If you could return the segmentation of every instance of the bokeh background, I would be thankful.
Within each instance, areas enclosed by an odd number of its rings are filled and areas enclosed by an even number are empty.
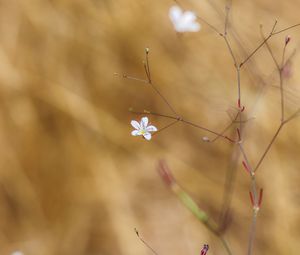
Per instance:
[[[168,108],[150,86],[114,75],[118,73],[144,78],[143,61],[145,47],[149,47],[151,71],[155,84],[180,114],[190,120],[220,132],[228,123],[236,105],[236,79],[233,64],[223,40],[203,23],[200,33],[180,35],[176,34],[168,17],[168,9],[175,3],[171,1],[131,0],[1,0],[0,5],[0,197],[0,254],[5,255],[19,249],[27,255],[116,255],[152,254],[137,238],[133,229],[137,228],[143,237],[159,254],[186,255],[197,255],[205,242],[210,245],[209,255],[226,254],[220,241],[199,222],[177,199],[159,178],[156,169],[158,159],[165,159],[179,182],[216,221],[221,217],[225,201],[231,201],[228,225],[224,233],[235,254],[246,254],[251,215],[251,207],[249,199],[249,179],[242,167],[240,159],[235,159],[235,147],[221,139],[212,144],[202,142],[202,137],[211,135],[181,123],[154,136],[150,142],[131,135],[130,121],[142,117],[129,112],[128,108],[171,114]],[[259,214],[254,254],[299,254],[300,222],[300,160],[299,156],[300,136],[300,119],[285,126],[257,174],[258,186],[264,188],[263,208]],[[242,72],[242,96],[248,119],[245,146],[251,162],[256,163],[276,130],[280,119],[279,76],[265,46],[245,66]],[[240,62],[261,40],[259,24],[263,24],[266,34],[278,18],[278,30],[299,23],[300,0],[275,1],[267,0],[234,1],[229,23],[229,39]],[[300,27],[272,37],[270,44],[277,59],[281,59],[285,35],[293,37],[287,49],[287,56],[296,50],[289,67],[290,75],[284,80],[287,116],[300,107],[300,91],[299,58]],[[200,1],[184,0],[179,2],[186,9],[192,9],[219,29],[223,30],[225,1],[209,0]],[[166,118],[150,117],[151,122],[161,129],[170,122]],[[234,138],[234,128],[226,133]]]

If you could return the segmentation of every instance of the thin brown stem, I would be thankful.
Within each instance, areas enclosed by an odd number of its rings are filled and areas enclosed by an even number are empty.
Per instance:
[[[254,208],[253,211],[253,212],[251,224],[250,231],[248,244],[248,248],[247,255],[251,255],[253,250],[254,241],[255,237],[256,224],[257,216],[257,210],[256,212]]]
[[[177,114],[173,107],[172,106],[166,98],[157,88],[153,83],[151,77],[151,75],[149,63],[149,50],[147,47],[145,50],[146,57],[146,61],[143,61],[143,65],[145,73],[147,77],[147,80],[142,79],[130,76],[129,76],[125,74],[122,75],[123,78],[138,81],[144,83],[150,84],[151,86],[154,90],[160,97],[174,114],[177,116]],[[115,73],[115,75],[119,76],[119,74]]]
[[[256,188],[256,182],[255,171],[252,167],[248,158],[243,147],[242,141],[239,145],[240,150],[249,169],[250,173],[251,187],[253,194],[253,205],[257,203],[258,199]],[[255,237],[256,220],[258,211],[259,210],[255,207],[253,207],[252,221],[251,224],[249,237],[248,244],[248,248],[247,255],[251,255],[252,253]]]
[[[288,123],[290,121],[295,118],[299,116],[300,112],[300,107],[299,109],[284,121],[284,124]]]
[[[300,23],[293,25],[281,30],[277,31],[278,32],[273,32],[272,35],[276,35],[283,32],[298,26],[300,26]]]
[[[178,115],[176,111],[175,111],[173,107],[162,93],[157,89],[155,85],[151,82],[150,84],[154,90],[161,98],[166,104],[169,108],[176,116]]]
[[[151,83],[151,75],[149,63],[149,48],[146,48],[145,51],[146,57],[145,55],[146,59],[146,63],[147,71],[148,75],[149,83]]]
[[[231,0],[226,4],[225,9],[225,20],[224,24],[225,22],[224,29],[224,34],[226,37],[227,33],[229,20],[229,14],[231,7],[232,2]]]
[[[154,136],[163,131],[169,128],[175,124],[179,122],[179,121],[177,118],[176,120],[170,123],[164,127],[160,129],[151,136]]]
[[[237,62],[235,57],[231,46],[228,40],[227,35],[223,35],[223,37],[224,39],[230,54],[233,60],[235,68],[236,66],[237,68]]]
[[[236,121],[240,113],[241,112],[238,112],[235,117],[223,130],[223,131],[219,134],[224,135],[225,132],[235,123],[236,123]],[[220,135],[217,135],[215,138],[210,141],[211,143],[216,141],[219,137],[220,139]]]
[[[144,245],[149,249],[150,249],[153,254],[158,255],[159,255],[145,240],[140,236],[138,231],[136,228],[134,229],[137,236]]]
[[[227,242],[224,238],[223,236],[219,236],[220,239],[228,254],[228,255],[232,255],[231,249],[230,248]]]
[[[280,91],[281,107],[281,122],[283,123],[285,119],[285,101],[284,97],[283,84],[283,79],[281,69],[279,74],[280,82]]]
[[[240,63],[240,67],[242,67],[245,63],[249,61],[252,56],[268,41],[271,37],[272,36],[271,34],[266,38],[265,39],[265,40],[258,45],[245,59],[246,60],[244,60]]]
[[[237,81],[238,95],[238,106],[240,110],[242,106],[241,105],[241,84],[240,71],[240,67],[238,66],[236,66],[237,77]],[[240,118],[242,117],[240,114]],[[241,125],[240,128],[241,130]]]
[[[254,172],[252,168],[249,160],[245,151],[243,147],[242,141],[238,143],[240,150],[247,165],[249,167],[250,173]]]
[[[150,76],[148,72],[148,68],[146,62],[143,61],[143,65],[145,73],[147,77],[148,83],[152,83],[151,82]]]
[[[146,80],[130,76],[129,76],[125,74],[124,74],[121,76],[125,79],[133,80],[136,81],[148,84],[149,82],[150,81]],[[120,75],[118,74],[114,74],[118,76]]]
[[[251,57],[266,43],[273,35],[275,28],[277,24],[277,20],[276,20],[269,35],[248,55],[240,64],[240,68],[241,67],[247,62],[248,62]]]
[[[237,76],[237,81],[238,99],[238,106],[240,109],[241,105],[241,94],[240,77],[240,66],[238,66],[236,58],[234,54],[230,43],[227,37],[227,35],[226,33],[223,37],[229,52],[231,56],[234,63],[234,66],[236,70]],[[241,129],[241,125],[240,123],[240,127]],[[240,117],[241,119],[241,114]]]
[[[219,35],[222,35],[222,33],[214,26],[201,17],[202,16],[196,15],[197,19],[198,19],[202,22],[204,23],[209,27],[215,32]]]
[[[152,115],[162,117],[171,119],[178,120],[178,117],[176,117],[169,115],[162,114],[158,113],[152,112],[145,110],[141,112],[142,111],[135,111],[131,109],[129,109],[130,112],[134,114],[143,115],[143,114],[148,115]]]
[[[276,59],[272,50],[271,49],[271,48],[267,42],[266,41],[266,46],[270,54],[275,65],[277,69],[277,71],[280,71],[280,67],[279,64]]]
[[[145,114],[146,115],[151,115],[158,116],[162,117],[176,120],[188,125],[192,126],[216,135],[225,139],[231,142],[231,143],[235,143],[236,142],[232,139],[217,132],[205,127],[194,123],[186,120],[181,117],[177,116],[176,117],[174,116],[157,113],[151,112],[146,110],[142,112],[131,110],[133,109],[129,109],[129,111],[135,114],[141,115]]]
[[[284,66],[285,60],[285,55],[286,51],[287,43],[285,43],[282,55],[281,68],[281,70]]]
[[[256,172],[260,166],[270,149],[280,132],[282,128],[286,122],[281,122],[279,126],[271,140],[263,154],[259,160],[256,166],[253,171]]]
[[[284,122],[285,116],[285,104],[284,99],[283,82],[282,71],[284,60],[285,51],[286,47],[286,43],[283,50],[282,63],[280,66],[279,64],[275,57],[271,48],[268,43],[269,42],[266,42],[266,46],[276,66],[278,72],[280,83],[280,93],[281,111],[281,122]],[[261,28],[261,34],[264,39],[264,36],[262,30],[262,25]]]
[[[234,143],[237,142],[232,139],[219,133],[214,131],[207,128],[194,123],[183,119],[181,119],[182,122],[192,126],[203,130],[216,135],[228,140],[229,141],[232,143]]]
[[[240,67],[242,67],[245,63],[249,61],[249,60],[264,44],[273,36],[281,33],[296,27],[300,26],[300,23],[293,25],[281,30],[275,32],[275,28],[277,24],[277,20],[276,20],[269,35],[249,54],[240,64]]]

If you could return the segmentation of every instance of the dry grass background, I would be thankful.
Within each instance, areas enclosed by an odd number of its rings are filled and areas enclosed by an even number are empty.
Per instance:
[[[149,142],[131,136],[130,120],[137,117],[126,111],[130,107],[168,113],[168,109],[152,90],[143,84],[115,77],[114,72],[125,73],[140,77],[144,76],[142,64],[145,47],[149,47],[152,73],[155,82],[179,112],[187,118],[220,131],[229,121],[226,111],[235,105],[236,95],[235,74],[231,59],[222,40],[204,25],[200,33],[177,37],[166,14],[173,1],[127,0],[25,0],[1,0],[0,5],[0,150],[0,254],[9,254],[18,248],[27,255],[68,254],[76,255],[113,254],[132,255],[150,254],[135,236],[133,228],[137,227],[149,243],[161,254],[198,254],[204,242],[210,244],[209,255],[226,254],[219,241],[181,205],[160,180],[155,170],[156,161],[161,157],[167,160],[180,184],[217,220],[220,211],[226,174],[232,152],[232,146],[221,140],[213,144],[202,143],[201,136],[208,135],[196,129],[179,124],[155,137]],[[259,216],[255,254],[299,254],[300,222],[300,177],[299,170],[300,120],[296,120],[285,127],[257,174],[258,184],[266,190],[262,210]],[[256,119],[250,122],[245,145],[252,162],[256,162],[275,131],[280,119],[280,107],[278,81],[273,63],[265,47],[247,65],[242,73],[243,98],[250,117],[255,115]],[[250,1],[233,1],[230,30],[230,37],[236,54],[242,59],[260,42],[259,23],[263,24],[268,32],[277,17],[279,29],[299,22],[300,0],[255,0]],[[236,174],[232,205],[232,221],[226,232],[226,236],[235,254],[245,254],[250,223],[251,211],[248,195],[249,180],[239,162]],[[186,8],[194,10],[219,28],[223,27],[224,1],[188,1],[182,0]],[[289,112],[299,107],[300,79],[298,68],[300,59],[297,52],[293,60],[293,76],[285,84]],[[281,34],[270,40],[276,56],[280,58],[285,34]],[[293,37],[287,52],[299,48],[300,30],[295,29],[288,33]],[[150,118],[160,128],[167,124],[166,119]],[[258,93],[262,95],[255,105]]]

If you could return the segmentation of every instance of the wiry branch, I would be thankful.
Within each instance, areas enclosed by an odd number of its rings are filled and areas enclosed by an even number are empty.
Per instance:
[[[146,241],[141,237],[137,229],[136,228],[134,229],[137,236],[144,245],[150,250],[151,250],[152,253],[156,255],[159,255]]]

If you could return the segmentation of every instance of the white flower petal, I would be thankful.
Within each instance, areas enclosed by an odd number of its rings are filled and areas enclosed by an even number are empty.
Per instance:
[[[141,120],[140,124],[141,128],[145,129],[147,127],[148,123],[148,118],[147,117],[143,117]]]
[[[201,28],[200,24],[196,22],[192,23],[188,26],[188,31],[193,32],[198,32]]]
[[[131,124],[135,129],[139,130],[141,128],[139,123],[137,121],[133,120],[132,119]]]
[[[182,15],[182,11],[180,7],[178,6],[172,6],[169,11],[169,16],[172,22],[174,23],[178,22]]]
[[[151,140],[151,136],[152,138],[151,133],[146,133],[142,135],[144,136],[143,137],[147,140]]]
[[[182,16],[179,23],[178,24],[179,30],[181,30],[183,32],[190,32],[199,31],[200,27],[198,27],[196,20],[197,19],[196,15],[192,12],[190,11],[186,11]]]
[[[133,130],[131,133],[132,136],[136,136],[141,135],[139,130]]]
[[[151,125],[147,127],[146,126],[146,131],[151,132],[156,132],[157,130],[157,128],[155,126]]]
[[[172,6],[169,11],[169,16],[174,26],[174,29],[178,32],[197,32],[199,31],[201,27],[199,23],[197,21],[197,17],[195,13],[191,11],[187,11],[183,12],[179,6]]]
[[[10,254],[12,255],[25,255],[20,251],[15,251]]]
[[[190,11],[185,11],[187,12],[184,12],[181,18],[181,23],[188,24],[192,23],[193,22],[197,19],[196,14]]]

